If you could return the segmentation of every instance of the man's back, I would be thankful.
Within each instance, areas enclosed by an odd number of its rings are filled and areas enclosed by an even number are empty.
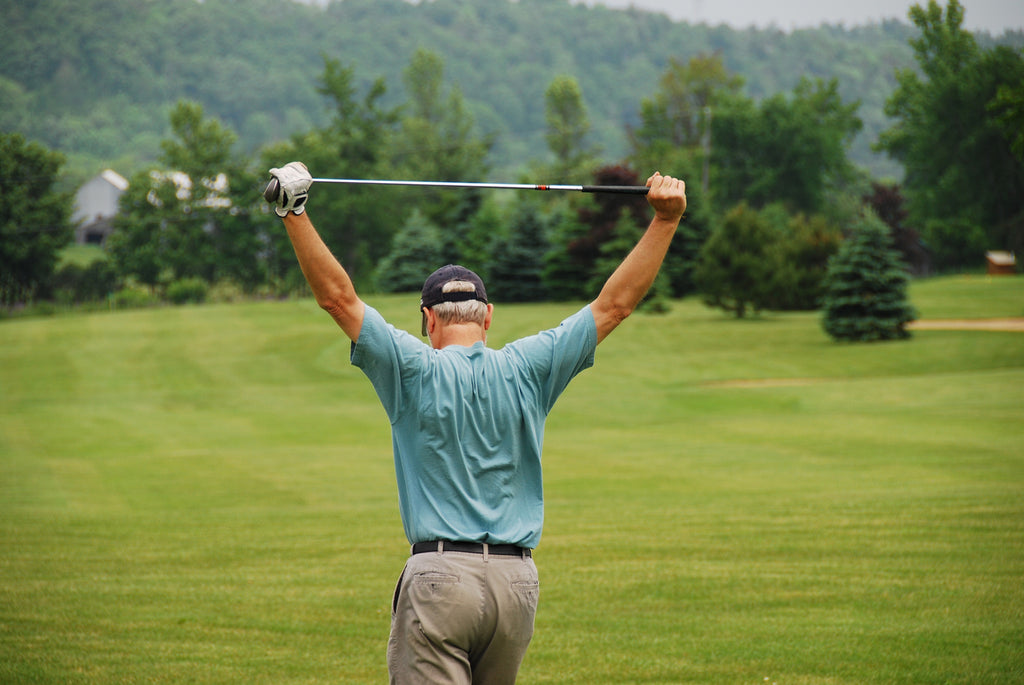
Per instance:
[[[544,420],[557,398],[575,375],[592,364],[596,338],[592,316],[586,307],[558,327],[493,350],[479,342],[470,347],[450,346],[436,351],[410,335],[387,325],[377,312],[369,307],[351,361],[369,376],[391,420],[400,505],[407,536],[411,543],[438,539],[461,540],[535,547],[540,538],[543,515],[541,460]]]

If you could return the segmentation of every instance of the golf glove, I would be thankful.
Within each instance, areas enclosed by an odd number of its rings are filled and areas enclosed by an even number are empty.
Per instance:
[[[290,211],[300,215],[304,210],[309,188],[312,183],[312,177],[305,165],[301,162],[290,162],[282,168],[271,168],[269,173],[279,181],[279,190],[276,202],[275,211],[280,217],[285,217]]]

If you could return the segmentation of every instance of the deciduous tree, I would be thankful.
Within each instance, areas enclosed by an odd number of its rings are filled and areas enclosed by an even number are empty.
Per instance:
[[[554,158],[551,168],[551,183],[581,183],[590,177],[598,161],[599,148],[587,141],[592,128],[579,84],[573,76],[563,75],[552,80],[545,93],[546,142]]]
[[[0,133],[0,177],[4,182],[3,199],[0,203],[0,304],[7,305],[30,300],[44,291],[54,271],[60,249],[68,244],[73,234],[70,222],[72,198],[56,189],[57,178],[65,158],[38,143],[27,141],[22,135]]]
[[[1024,85],[1024,53],[1004,46],[983,50],[972,34],[963,28],[964,9],[958,0],[951,0],[945,9],[934,0],[925,5],[913,5],[909,16],[921,34],[910,41],[919,68],[897,71],[898,85],[886,104],[886,113],[897,122],[880,137],[879,146],[905,166],[904,192],[907,198],[910,224],[925,229],[926,238],[933,245],[939,265],[949,268],[982,263],[984,249],[998,248],[1016,250],[1024,249],[1024,157],[1013,148],[1021,145],[1019,102]],[[984,236],[983,242],[958,236],[965,226],[969,233]]]
[[[695,282],[704,302],[709,306],[732,312],[738,318],[743,318],[750,309],[756,313],[769,306],[771,301],[770,284],[773,276],[772,247],[776,239],[771,226],[758,212],[744,204],[740,204],[730,211],[713,231],[701,250],[694,276]]]
[[[823,209],[828,189],[850,177],[853,170],[846,153],[849,144],[862,125],[857,115],[858,103],[843,103],[836,78],[829,81],[802,79],[790,95],[779,93],[758,103],[735,96],[717,110],[712,127],[714,142],[711,189],[717,206],[731,206],[742,201],[758,209],[777,202],[785,204],[790,212],[818,213]]]

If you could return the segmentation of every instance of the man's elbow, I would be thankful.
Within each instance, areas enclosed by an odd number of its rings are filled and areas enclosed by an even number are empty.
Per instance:
[[[354,308],[356,301],[349,297],[346,297],[342,291],[337,292],[317,293],[316,300],[319,307],[328,313],[334,318],[344,317],[347,312]]]
[[[598,333],[598,341],[601,341],[614,330],[633,313],[634,308],[626,305],[613,305],[608,307],[596,308],[593,309]]]

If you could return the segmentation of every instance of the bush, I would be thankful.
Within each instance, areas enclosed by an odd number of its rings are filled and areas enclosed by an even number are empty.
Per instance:
[[[186,304],[190,303],[197,304],[204,302],[207,298],[209,291],[209,286],[206,281],[198,277],[186,277],[173,282],[167,286],[166,293],[167,299],[172,303],[178,305]]]
[[[112,294],[110,298],[110,304],[112,308],[119,309],[127,309],[151,307],[160,304],[160,298],[148,287],[136,284],[131,284]]]
[[[231,303],[243,301],[245,298],[245,291],[239,284],[234,281],[227,279],[223,279],[214,284],[209,290],[207,297],[208,301],[218,303]]]
[[[57,300],[70,304],[104,300],[115,289],[118,279],[113,265],[108,259],[93,260],[86,266],[73,262],[68,262],[60,266],[54,275],[52,282],[52,290]]]

